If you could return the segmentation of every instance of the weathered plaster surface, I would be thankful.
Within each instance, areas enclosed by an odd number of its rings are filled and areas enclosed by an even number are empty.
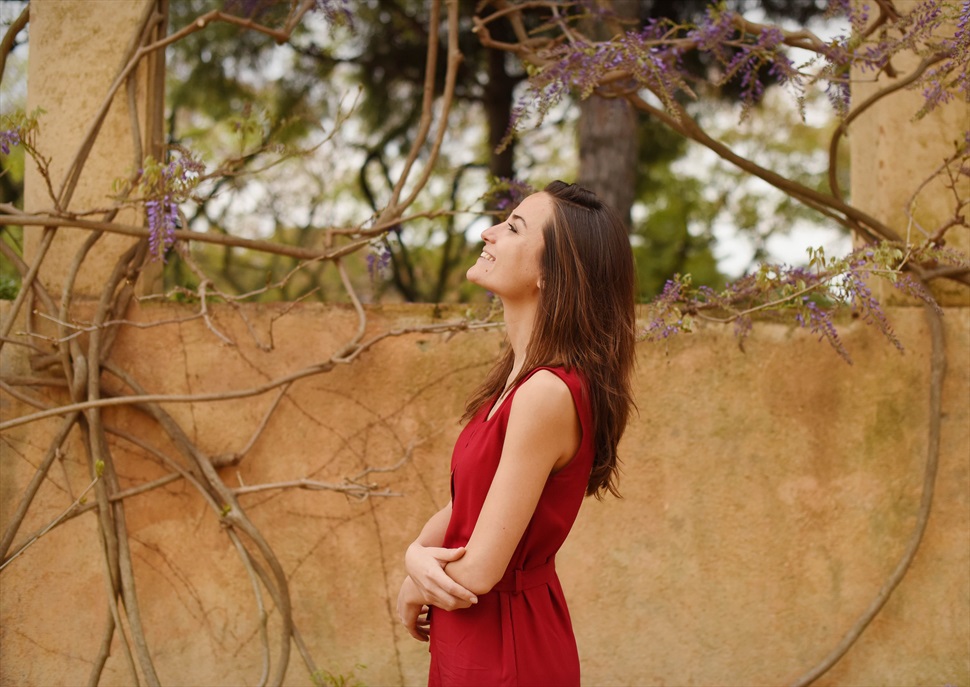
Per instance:
[[[623,441],[623,500],[588,501],[558,563],[579,641],[586,685],[703,684],[766,685],[788,682],[828,652],[877,592],[897,561],[914,524],[922,485],[927,425],[928,340],[921,310],[901,307],[889,312],[907,351],[901,355],[873,329],[854,321],[842,329],[854,366],[809,335],[780,325],[760,324],[741,352],[727,329],[709,328],[660,346],[640,344],[637,383],[638,414]],[[448,461],[464,399],[498,350],[502,335],[495,333],[409,335],[384,341],[360,361],[296,383],[241,465],[221,471],[227,481],[249,485],[307,477],[328,482],[397,463],[413,445],[411,458],[395,470],[366,477],[402,495],[354,502],[330,492],[284,491],[240,497],[289,572],[299,628],[321,666],[373,685],[422,683],[428,663],[426,647],[411,640],[395,622],[393,608],[404,549],[426,518],[448,499]],[[943,450],[929,530],[912,569],[860,641],[821,684],[967,684],[970,599],[970,403],[970,310],[951,307],[946,314],[950,363],[946,386]],[[249,684],[258,674],[257,626],[251,589],[217,517],[184,483],[177,482],[127,502],[139,593],[160,676],[165,684]],[[0,684],[74,684],[85,679],[107,614],[94,515],[87,513],[44,537],[0,576]],[[259,351],[236,313],[216,308],[215,324],[239,344],[224,346],[198,318],[175,327],[125,331],[115,357],[151,391],[178,393],[243,388],[318,362],[357,325],[351,310],[303,305],[273,323],[276,350]],[[241,449],[273,399],[272,393],[249,399],[168,407],[206,450],[214,454]],[[9,520],[18,488],[31,476],[54,423],[12,429],[3,436],[1,526]],[[25,533],[55,518],[89,480],[80,448],[73,444],[43,487]],[[117,438],[111,443],[126,487],[165,474],[144,452]],[[178,458],[177,452],[138,413],[113,411],[106,420]],[[370,311],[372,332],[431,316],[430,307],[402,306]],[[188,306],[150,305],[132,313],[141,322],[191,315]],[[130,682],[117,647],[108,663],[108,684]],[[267,336],[274,305],[250,310],[257,334]],[[292,685],[309,683],[296,656],[287,679]],[[2,395],[4,417],[24,411]]]
[[[636,392],[640,411],[623,442],[625,499],[587,502],[560,562],[588,685],[771,685],[789,682],[828,653],[877,592],[900,556],[916,519],[926,453],[929,345],[921,309],[897,306],[888,313],[907,352],[901,356],[873,329],[852,321],[840,330],[855,364],[850,366],[806,332],[760,322],[742,352],[728,330],[706,328],[663,346],[641,345]],[[491,333],[409,336],[384,341],[355,364],[297,382],[240,466],[221,471],[228,482],[250,485],[304,477],[332,482],[411,457],[395,470],[365,476],[401,495],[354,502],[332,492],[276,491],[240,497],[290,574],[296,621],[321,668],[355,676],[368,685],[423,683],[428,653],[396,624],[393,611],[404,546],[448,496],[448,460],[463,401],[499,350],[501,334]],[[902,585],[849,654],[819,685],[970,685],[970,311],[962,294],[951,300],[945,317],[950,365],[945,388],[942,455],[927,537]],[[216,514],[180,480],[126,503],[138,589],[159,674],[164,684],[253,684],[259,675],[258,627],[251,588]],[[102,557],[93,514],[87,513],[52,531],[0,574],[0,685],[72,685],[86,681],[107,617]],[[327,358],[353,331],[357,323],[351,310],[301,305],[274,322],[284,305],[262,305],[247,311],[262,342],[273,332],[276,349],[261,351],[233,310],[214,308],[215,324],[239,344],[226,347],[197,319],[162,328],[125,330],[113,355],[151,392],[193,393],[250,387]],[[101,0],[32,1],[30,104],[45,107],[44,144],[60,178],[111,79],[142,3]],[[932,131],[961,127],[961,112],[950,108],[916,137],[909,118],[858,122],[853,131],[853,202],[896,224],[901,185],[938,164],[945,141]],[[271,394],[212,404],[171,404],[167,407],[194,441],[214,455],[244,447],[275,396]],[[6,432],[0,440],[0,528],[5,527],[58,422],[48,420]],[[113,107],[75,198],[78,206],[102,205],[113,181],[132,164],[126,105],[120,100]],[[50,523],[89,482],[83,449],[75,436],[43,486],[22,534]],[[145,451],[116,436],[111,444],[125,487],[166,474]],[[107,411],[108,423],[180,461],[177,451],[137,411]],[[432,319],[431,305],[370,310],[372,332]],[[58,286],[85,232],[62,231],[42,280]],[[81,274],[79,299],[95,292],[117,249],[103,238]],[[191,316],[192,306],[138,305],[128,316],[139,323]],[[102,684],[132,683],[116,642]],[[6,371],[27,371],[25,348],[7,345],[0,361]],[[28,210],[49,205],[37,175],[28,178]],[[27,411],[5,394],[0,394],[3,419]],[[294,655],[287,682],[310,682]],[[87,36],[83,61],[69,40]],[[38,231],[30,230],[27,251],[36,250]]]

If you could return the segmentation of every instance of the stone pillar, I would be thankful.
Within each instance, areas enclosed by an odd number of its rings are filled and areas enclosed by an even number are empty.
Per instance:
[[[32,0],[30,7],[30,51],[28,67],[27,112],[42,108],[38,149],[50,162],[50,180],[55,196],[60,194],[66,177],[110,89],[140,33],[144,17],[152,9],[164,12],[166,6],[157,0]],[[143,156],[151,152],[157,156],[162,148],[162,92],[158,78],[164,76],[164,54],[158,53],[138,68],[132,93],[123,85],[114,97],[69,201],[63,209],[79,213],[113,205],[113,182],[140,167]],[[75,299],[97,298],[118,257],[135,241],[131,237],[109,234],[102,237],[85,260],[74,288]],[[54,298],[59,297],[72,262],[90,231],[66,227],[58,229],[39,276]],[[55,206],[45,181],[34,165],[27,161],[24,204],[26,212],[46,211]],[[36,257],[43,230],[39,227],[25,228],[25,260],[30,265]],[[142,210],[125,209],[114,220],[125,224],[144,225]],[[99,220],[100,213],[85,218]]]
[[[886,224],[912,243],[921,243],[925,238],[915,222],[931,234],[954,214],[953,192],[946,187],[947,177],[938,175],[920,191],[914,202],[914,194],[953,152],[955,141],[962,141],[970,126],[970,103],[957,99],[938,107],[921,119],[914,119],[924,104],[922,88],[898,90],[873,106],[852,123],[849,134],[851,158],[851,196],[853,204]],[[878,91],[891,86],[895,80],[882,73],[874,81],[872,72],[862,73],[855,70],[852,82],[852,106],[856,107]],[[939,279],[932,288],[941,305],[970,305],[970,288]],[[902,79],[911,74],[921,59],[911,52],[894,57],[892,64]],[[946,234],[947,245],[970,253],[970,236],[965,228],[955,227]],[[897,0],[895,4],[900,12],[909,12],[919,4],[916,0]],[[957,179],[962,197],[970,197],[970,179],[964,176]],[[882,289],[882,299],[899,302],[898,291],[889,287]],[[915,223],[906,215],[909,207]]]

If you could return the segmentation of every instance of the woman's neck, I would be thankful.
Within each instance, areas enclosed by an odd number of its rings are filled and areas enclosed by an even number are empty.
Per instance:
[[[518,375],[522,369],[533,330],[535,321],[535,316],[538,305],[537,300],[526,303],[509,304],[503,302],[504,317],[508,339],[514,355],[512,371],[506,385],[510,384]]]

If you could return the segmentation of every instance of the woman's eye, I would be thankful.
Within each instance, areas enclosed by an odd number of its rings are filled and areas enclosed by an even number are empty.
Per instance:
[[[518,233],[516,228],[515,228],[513,224],[509,223],[507,223],[508,228],[514,233]]]

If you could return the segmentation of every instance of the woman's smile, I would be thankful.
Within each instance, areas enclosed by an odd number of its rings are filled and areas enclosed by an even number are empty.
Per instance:
[[[543,227],[551,221],[553,210],[552,198],[547,194],[540,192],[531,195],[525,199],[512,211],[507,220],[487,228],[482,234],[484,245],[474,264],[465,273],[471,282],[489,290],[501,299],[536,298],[540,279],[540,262],[544,248]],[[499,255],[502,259],[501,270],[497,264]]]

